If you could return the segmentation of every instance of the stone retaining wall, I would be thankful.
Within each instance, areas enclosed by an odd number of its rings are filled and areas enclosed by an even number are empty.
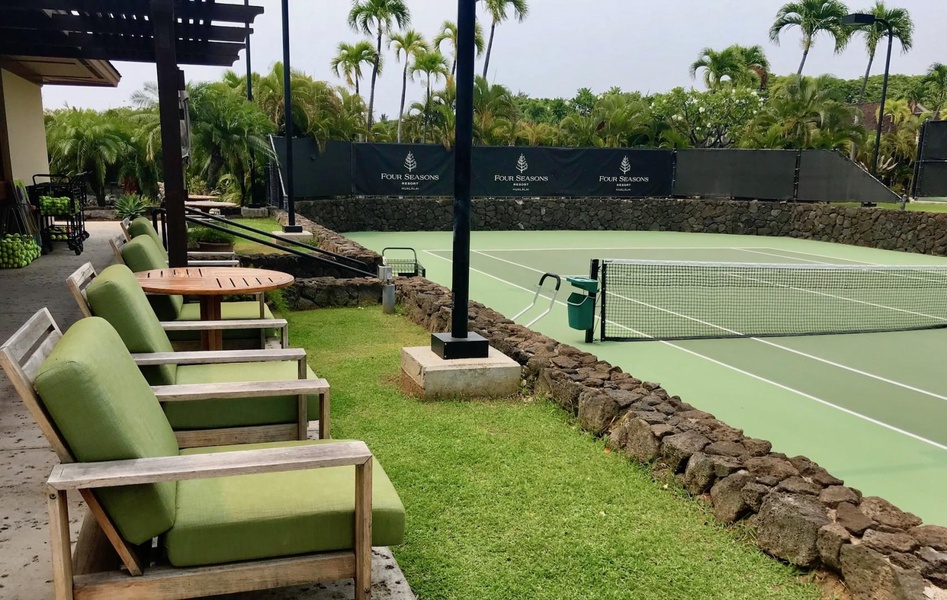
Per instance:
[[[667,393],[659,384],[641,381],[594,356],[518,325],[479,303],[470,303],[470,330],[485,336],[495,348],[518,361],[538,394],[545,394],[576,417],[582,429],[607,439],[609,446],[635,460],[652,464],[656,471],[673,476],[688,492],[710,503],[717,518],[726,523],[746,520],[756,527],[759,548],[774,556],[806,568],[825,568],[839,575],[857,600],[947,598],[947,527],[922,524],[921,520],[878,497],[866,497],[803,456],[790,457],[772,450],[770,442],[754,439]],[[399,302],[412,319],[430,331],[447,331],[450,326],[450,290],[423,278],[396,279]]]
[[[375,278],[359,278],[341,279],[330,277],[318,277],[320,278],[297,279],[293,285],[283,291],[283,297],[289,307],[294,310],[307,310],[319,308],[338,307],[361,307],[381,304],[383,282]]]
[[[472,221],[474,230],[641,230],[716,233],[792,237],[936,255],[947,255],[947,214],[903,211],[877,208],[845,207],[827,204],[671,199],[476,199],[473,206]],[[402,198],[351,198],[301,202],[297,204],[299,212],[337,231],[450,231],[452,227],[452,200],[446,199]]]

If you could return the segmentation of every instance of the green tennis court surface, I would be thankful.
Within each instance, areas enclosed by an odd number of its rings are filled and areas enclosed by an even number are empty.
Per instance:
[[[806,455],[867,495],[880,495],[931,523],[947,524],[947,372],[947,330],[767,338],[584,343],[584,333],[568,328],[565,301],[571,290],[565,279],[553,311],[531,328],[595,354],[639,378],[662,383],[668,391],[753,436],[773,441],[775,452]],[[724,235],[645,232],[552,232],[474,232],[471,247],[471,297],[511,317],[531,303],[540,276],[547,271],[563,275],[588,275],[590,258],[756,263],[814,264],[947,265],[947,259],[802,240]],[[388,246],[413,246],[430,279],[451,286],[451,232],[365,233],[347,235],[377,252]],[[547,281],[547,293],[518,322],[525,323],[548,307],[552,284]]]

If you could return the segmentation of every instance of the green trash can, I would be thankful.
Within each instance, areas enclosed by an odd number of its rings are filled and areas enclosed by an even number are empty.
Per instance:
[[[568,323],[571,328],[582,331],[591,329],[594,323],[594,311],[595,301],[593,297],[580,293],[571,293],[567,300]]]

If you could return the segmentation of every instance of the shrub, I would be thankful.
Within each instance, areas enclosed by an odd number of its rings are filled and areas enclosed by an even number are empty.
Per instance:
[[[129,195],[123,195],[116,200],[115,205],[116,212],[119,219],[123,219],[127,218],[134,219],[145,214],[151,206],[151,202],[140,195],[127,194]]]
[[[236,236],[228,232],[221,231],[207,227],[199,226],[195,226],[188,229],[188,238],[189,242],[194,243],[206,242],[207,243],[234,243]]]

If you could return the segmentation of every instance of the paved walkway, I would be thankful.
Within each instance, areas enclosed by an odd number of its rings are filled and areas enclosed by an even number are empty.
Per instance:
[[[0,598],[7,600],[41,600],[53,598],[43,484],[57,459],[4,375],[0,371]],[[82,315],[65,286],[66,277],[83,264],[91,261],[98,272],[114,260],[107,240],[121,230],[116,222],[88,222],[87,226],[91,235],[80,257],[58,243],[54,252],[42,257],[25,269],[0,271],[0,341],[4,341],[41,307],[48,307],[63,331]],[[376,549],[373,565],[373,597],[377,600],[414,600],[413,595],[397,564],[386,549]],[[344,580],[338,583],[230,596],[233,600],[250,598],[332,600],[353,597],[352,580]],[[83,511],[79,503],[74,502],[69,511],[75,539]]]

